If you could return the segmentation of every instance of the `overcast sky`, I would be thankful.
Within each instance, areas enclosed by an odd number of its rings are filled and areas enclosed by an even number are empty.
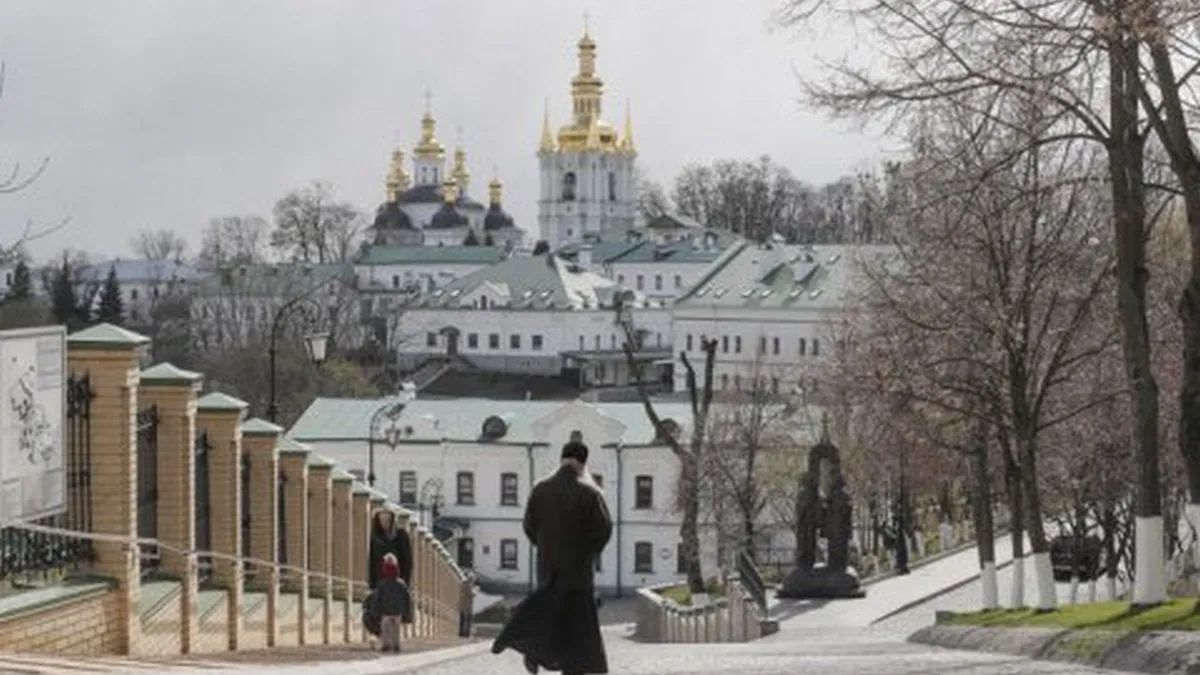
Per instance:
[[[371,213],[381,200],[389,153],[397,141],[410,149],[417,139],[425,89],[431,89],[440,138],[449,148],[461,139],[468,151],[474,196],[482,200],[493,165],[505,183],[506,206],[527,230],[536,230],[537,171],[536,152],[544,101],[549,100],[552,123],[563,123],[569,112],[568,84],[576,67],[575,46],[587,11],[598,48],[598,70],[605,83],[605,118],[620,125],[626,98],[632,105],[640,168],[666,185],[686,163],[769,154],[802,179],[820,183],[879,161],[881,141],[801,107],[796,73],[815,73],[817,55],[839,51],[850,36],[819,37],[776,29],[770,19],[780,0],[513,0],[278,1],[0,2],[0,57],[8,68],[0,114],[0,171],[50,158],[45,175],[27,191],[0,198],[0,240],[11,240],[29,220],[47,224],[70,218],[70,226],[31,247],[38,260],[71,246],[103,256],[129,255],[128,239],[140,229],[167,227],[186,235],[195,250],[204,223],[218,214],[269,214],[274,201],[288,190],[318,178],[332,183],[338,195]]]

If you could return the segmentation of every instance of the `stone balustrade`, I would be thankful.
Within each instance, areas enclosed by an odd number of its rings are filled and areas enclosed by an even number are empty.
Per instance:
[[[10,618],[0,614],[0,639],[10,630],[31,631],[40,636],[25,648],[67,654],[125,654],[159,656],[281,646],[362,642],[361,605],[367,593],[371,516],[380,509],[390,509],[412,540],[415,565],[411,590],[416,610],[413,624],[405,627],[406,638],[442,639],[458,636],[463,598],[470,599],[469,579],[433,534],[408,513],[304,445],[287,438],[280,427],[261,419],[246,419],[247,403],[217,391],[201,394],[202,376],[163,363],[139,371],[139,357],[148,339],[115,326],[99,325],[68,337],[68,374],[88,377],[92,395],[88,433],[67,438],[71,445],[84,444],[94,482],[87,507],[95,514],[90,530],[57,533],[89,540],[96,554],[83,572],[112,581],[99,601],[93,584],[90,595]],[[72,632],[69,617],[85,608],[104,606],[106,620],[94,630]],[[138,549],[154,548],[159,562],[151,577],[139,567]],[[153,427],[139,427],[138,411],[155,407]],[[139,507],[154,509],[154,519],[139,521]]]
[[[681,605],[659,593],[671,585],[641,588],[637,593],[637,637],[645,641],[659,643],[699,643],[748,642],[762,637],[767,620],[749,593],[735,576],[726,582],[726,597],[718,599],[703,607]]]

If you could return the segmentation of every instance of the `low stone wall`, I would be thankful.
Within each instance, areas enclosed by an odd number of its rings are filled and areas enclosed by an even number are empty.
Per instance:
[[[46,652],[75,656],[97,656],[118,654],[122,642],[120,634],[125,618],[121,616],[120,592],[103,583],[98,583],[89,588],[78,588],[76,593],[53,595],[47,592],[45,600],[20,608],[15,608],[9,613],[0,617],[0,651]]]
[[[1047,660],[1061,661],[1126,671],[1149,673],[1193,674],[1200,673],[1200,634],[1183,631],[1135,631],[1071,630],[1036,628],[1005,628],[935,625],[920,630],[909,637],[909,641],[949,648],[1009,654]]]
[[[704,607],[683,606],[661,595],[660,591],[675,585],[669,584],[638,589],[636,599],[637,616],[636,637],[644,642],[665,643],[700,643],[745,642],[757,639],[770,632],[767,617],[761,616],[759,609],[751,600],[736,578],[731,578],[726,584],[727,598],[720,599]]]

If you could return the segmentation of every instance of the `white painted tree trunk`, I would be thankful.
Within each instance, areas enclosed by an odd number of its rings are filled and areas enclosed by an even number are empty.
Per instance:
[[[1118,600],[1118,595],[1116,577],[1114,576],[1106,576],[1107,582],[1108,600]]]
[[[1051,610],[1057,607],[1057,597],[1050,556],[1049,552],[1041,552],[1032,554],[1036,582],[1038,589],[1037,609],[1042,610]]]
[[[1097,582],[1095,578],[1093,578],[1089,581],[1088,588],[1088,603],[1095,603],[1097,600]]]
[[[980,577],[982,596],[982,610],[988,610],[998,609],[999,605],[996,566],[994,562],[987,562],[983,564]]]
[[[1162,515],[1149,517],[1137,517],[1135,521],[1136,535],[1136,548],[1135,573],[1132,604],[1137,605],[1153,605],[1166,601],[1166,588],[1163,534],[1164,525]]]
[[[1078,598],[1080,581],[1078,576],[1073,574],[1070,579],[1069,605],[1078,604]]]
[[[1024,593],[1024,582],[1025,578],[1024,561],[1024,557],[1015,557],[1012,564],[1012,582],[1010,603],[1012,608],[1019,608],[1025,606]]]

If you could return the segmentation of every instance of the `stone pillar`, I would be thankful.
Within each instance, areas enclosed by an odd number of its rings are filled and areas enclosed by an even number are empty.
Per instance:
[[[354,529],[353,510],[353,475],[338,469],[332,476],[332,519],[330,528],[332,544],[332,574],[343,581],[336,583],[331,592],[341,599],[341,609],[343,616],[343,629],[342,640],[346,643],[350,643],[351,606],[353,602],[353,591],[349,581],[354,567],[355,551],[353,544]]]
[[[201,375],[164,363],[142,371],[140,375],[140,398],[143,404],[156,406],[159,412],[157,473],[158,495],[157,537],[165,546],[184,551],[195,550],[195,444],[196,400],[200,387]],[[180,553],[164,548],[161,552],[161,571],[181,581],[180,608],[180,641],[182,654],[192,653],[197,639],[198,620],[196,555],[192,553]]]
[[[209,452],[210,520],[212,552],[228,556],[241,557],[241,419],[248,405],[244,402],[224,394],[212,392],[197,401],[197,428],[207,433],[211,448]],[[243,570],[239,563],[223,558],[213,558],[212,581],[227,590],[229,650],[238,650],[242,627]]]
[[[265,591],[267,604],[266,631],[267,647],[274,647],[278,641],[278,602],[279,580],[277,567],[279,543],[278,518],[279,457],[277,447],[278,440],[284,429],[259,417],[242,423],[243,451],[248,466],[251,498],[248,507],[250,514],[250,557],[265,562],[252,567],[254,573],[250,586],[256,590]]]
[[[140,348],[149,342],[148,338],[109,324],[102,324],[68,336],[67,368],[70,374],[88,377],[93,397],[90,409],[90,510],[93,532],[132,538],[137,535],[136,422],[139,377],[138,362]],[[116,579],[118,590],[119,635],[115,643],[120,653],[129,654],[139,638],[140,620],[136,610],[140,589],[139,558],[137,546],[117,543],[93,542],[94,566],[96,573]]]
[[[308,569],[319,574],[328,575],[331,571],[331,537],[330,526],[332,522],[332,478],[333,462],[312,452],[308,459],[309,481],[309,544]],[[323,605],[322,616],[322,633],[320,643],[329,645],[330,639],[331,616],[330,611],[332,586],[325,577],[315,577],[310,580],[311,597],[318,595]]]
[[[371,492],[364,486],[360,484],[354,486],[352,494],[352,500],[351,545],[354,550],[352,564],[351,577],[355,584],[354,598],[359,601],[365,598],[367,592],[366,585],[369,579],[368,573],[371,529]]]
[[[282,436],[277,444],[280,470],[285,479],[284,492],[286,559],[286,565],[297,570],[307,570],[308,538],[309,534],[308,513],[308,472],[307,463],[310,452],[308,447]],[[308,576],[304,571],[291,571],[283,575],[282,583],[287,590],[297,594],[298,632],[298,645],[306,645],[307,639]]]

